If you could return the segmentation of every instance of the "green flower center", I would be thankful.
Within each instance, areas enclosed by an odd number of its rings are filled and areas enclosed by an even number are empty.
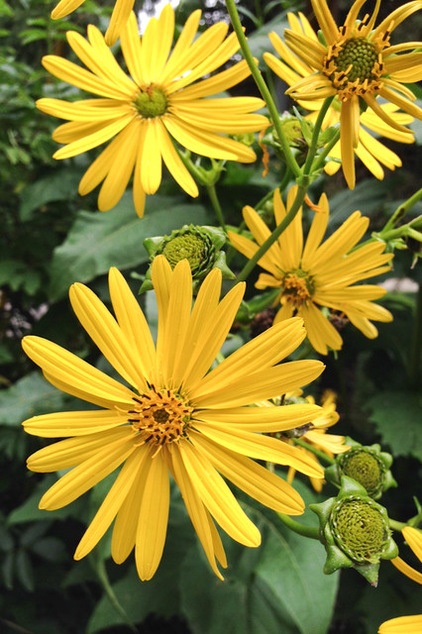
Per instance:
[[[293,304],[296,309],[311,298],[314,292],[314,287],[312,280],[308,274],[300,269],[295,270],[287,273],[282,280],[282,297],[281,299],[282,303],[288,302]]]
[[[188,260],[192,271],[193,271],[200,267],[206,255],[206,247],[205,240],[196,235],[185,233],[186,234],[172,238],[165,246],[162,252],[165,256],[173,269],[180,260],[184,259]]]
[[[351,496],[351,497],[340,500],[332,512],[331,523],[334,536],[339,547],[356,563],[378,563],[383,553],[389,538],[389,529],[375,502]]]
[[[151,85],[144,88],[141,88],[134,101],[135,108],[143,118],[153,118],[162,116],[167,112],[168,102],[165,92],[161,88]]]
[[[383,67],[378,48],[374,43],[364,38],[350,38],[345,41],[336,43],[331,47],[323,63],[323,71],[330,80],[338,92],[340,100],[345,101],[355,95],[361,96],[369,92],[373,93],[379,90],[381,86],[381,76]]]
[[[383,482],[384,471],[382,463],[378,460],[376,456],[364,450],[359,449],[357,450],[350,450],[341,456],[341,467],[344,474],[352,478],[361,484],[366,490],[369,496],[376,496],[382,488]]]
[[[182,438],[187,436],[188,429],[193,409],[186,400],[173,390],[157,390],[152,384],[150,391],[134,398],[134,408],[127,413],[131,416],[128,420],[136,434],[136,440],[137,444],[151,443],[157,446],[157,450],[170,443],[177,442]]]

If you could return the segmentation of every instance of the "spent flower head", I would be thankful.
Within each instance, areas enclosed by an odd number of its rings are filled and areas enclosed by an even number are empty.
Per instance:
[[[377,586],[379,565],[381,559],[392,559],[398,555],[398,548],[391,536],[388,517],[386,509],[368,496],[365,489],[353,479],[343,476],[341,487],[337,497],[329,499],[319,504],[312,504],[308,507],[317,514],[320,522],[320,538],[327,552],[327,558],[324,568],[324,573],[329,574],[339,569],[352,567],[373,585]]]

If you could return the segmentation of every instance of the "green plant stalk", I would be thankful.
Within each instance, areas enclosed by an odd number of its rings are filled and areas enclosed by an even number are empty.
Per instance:
[[[111,604],[116,611],[122,618],[130,630],[135,634],[139,634],[138,630],[132,621],[131,621],[126,612],[120,603],[110,583],[107,573],[104,560],[99,558],[95,562],[94,566],[102,586]]]
[[[394,520],[390,518],[389,519],[389,524],[390,528],[396,531],[401,531],[402,529],[408,525],[408,524]]]
[[[224,217],[223,211],[219,201],[215,185],[214,184],[210,184],[206,186],[207,192],[218,222],[223,230],[227,235],[227,228]]]
[[[382,230],[377,234],[383,239],[385,239],[385,234],[391,230],[407,213],[418,201],[422,199],[422,187],[410,197],[402,204],[397,208]]]
[[[308,152],[306,160],[304,165],[303,172],[304,176],[308,177],[312,171],[313,163],[317,152],[318,146],[318,141],[323,121],[328,110],[334,97],[327,97],[324,101],[322,106],[318,114],[317,120],[314,127],[310,146]],[[326,151],[328,152],[332,146]]]
[[[415,389],[420,385],[420,372],[422,348],[422,286],[420,283],[419,286],[416,301],[416,307],[414,323],[414,329],[412,335],[409,364],[409,382],[411,387]]]
[[[331,457],[322,451],[318,449],[309,443],[299,438],[298,439],[294,438],[294,442],[308,451],[312,453],[321,460],[329,464],[335,464],[335,459]]]
[[[289,516],[282,513],[276,513],[280,519],[289,529],[298,534],[305,537],[313,539],[318,540],[320,539],[320,535],[319,528],[315,527],[306,526],[294,520]]]
[[[254,255],[248,261],[238,276],[238,281],[245,281],[252,271],[259,260],[267,251],[283,232],[294,218],[302,205],[305,197],[307,189],[303,186],[299,185],[296,197],[291,208],[283,220],[274,230],[264,243],[260,246]]]
[[[246,37],[243,30],[235,2],[234,0],[226,0],[226,7],[230,17],[233,28],[238,38],[243,55],[250,69],[251,73],[260,92],[262,97],[266,103],[268,110],[287,163],[291,171],[297,178],[301,176],[302,172],[294,156],[283,131],[280,121],[279,113],[270,91],[267,86],[248,46]]]

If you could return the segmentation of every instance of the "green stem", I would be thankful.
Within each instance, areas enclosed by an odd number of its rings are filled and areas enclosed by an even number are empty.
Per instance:
[[[390,518],[389,517],[389,522],[390,528],[391,528],[396,531],[401,531],[404,527],[408,525],[408,524],[394,520]]]
[[[266,104],[280,144],[282,148],[286,161],[290,169],[296,177],[301,177],[301,170],[294,156],[282,129],[279,113],[270,91],[267,86],[249,48],[234,0],[226,0],[226,7],[230,17],[233,28],[238,38],[242,52],[257,86]]]
[[[245,281],[252,271],[259,260],[267,251],[270,247],[278,238],[292,221],[303,203],[306,193],[306,188],[299,185],[296,197],[291,208],[283,220],[274,230],[264,243],[259,247],[254,255],[249,260],[238,276],[238,281]]]
[[[410,352],[409,369],[409,383],[412,388],[416,389],[419,384],[420,378],[421,355],[422,347],[422,284],[419,284],[416,303],[416,307],[414,323],[414,327]]]
[[[111,604],[116,611],[122,618],[127,626],[134,634],[138,634],[138,630],[128,616],[126,612],[120,603],[110,583],[107,573],[104,559],[98,559],[95,563],[95,569],[96,571],[102,586]]]
[[[327,97],[324,101],[317,118],[313,131],[312,137],[304,167],[303,172],[305,176],[309,176],[312,171],[312,167],[318,147],[318,142],[321,129],[323,121],[328,110],[334,97]]]
[[[320,538],[319,528],[306,526],[294,520],[289,516],[281,513],[277,513],[278,516],[283,523],[290,529],[296,533],[305,537],[313,539],[319,540]]]
[[[336,462],[334,458],[332,458],[321,450],[318,449],[309,443],[299,438],[294,438],[294,443],[304,448],[312,453],[316,456],[321,460],[329,464],[333,464]]]
[[[421,188],[402,204],[397,208],[391,217],[382,230],[378,235],[384,240],[384,234],[391,230],[407,213],[418,201],[422,199],[422,188]]]
[[[218,221],[221,227],[227,235],[227,229],[222,208],[219,201],[215,185],[213,184],[211,185],[206,185],[206,189],[211,203]]]

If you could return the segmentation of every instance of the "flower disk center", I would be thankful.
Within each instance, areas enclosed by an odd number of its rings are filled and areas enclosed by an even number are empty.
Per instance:
[[[384,551],[388,536],[388,528],[382,515],[371,501],[350,497],[339,502],[333,513],[332,528],[339,547],[353,560],[358,563],[378,563]]]
[[[312,283],[307,274],[299,269],[299,270],[287,273],[282,280],[282,300],[292,303],[297,308],[311,298],[314,290]]]
[[[137,435],[140,444],[151,443],[159,447],[178,441],[182,438],[186,437],[193,408],[178,394],[174,391],[168,390],[157,390],[153,385],[149,392],[133,398],[135,404],[133,409],[129,411],[129,421]]]
[[[376,92],[380,87],[380,81],[382,70],[382,62],[377,48],[373,42],[363,38],[352,38],[340,43],[334,44],[330,50],[324,61],[324,72],[338,92],[339,98],[343,101],[348,99],[355,95],[363,95],[368,92]]]
[[[148,86],[140,89],[134,101],[134,104],[137,111],[143,118],[153,118],[163,116],[167,111],[168,102],[165,92],[160,88],[152,84]]]

